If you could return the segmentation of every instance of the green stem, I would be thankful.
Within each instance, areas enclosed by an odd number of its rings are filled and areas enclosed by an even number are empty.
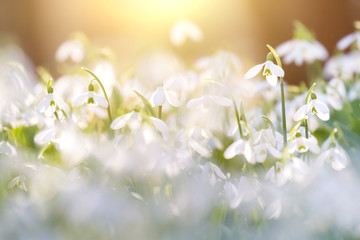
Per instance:
[[[280,77],[281,98],[282,108],[282,118],[283,132],[283,136],[284,148],[287,144],[287,139],[286,122],[285,103],[284,88],[284,84],[283,77]],[[271,50],[271,51],[275,57],[276,60],[279,67],[282,68],[282,64],[279,56],[275,50],[274,48],[273,48],[269,45],[266,46]]]
[[[95,80],[97,81],[101,88],[103,92],[104,96],[108,103],[108,105],[107,109],[109,121],[112,122],[112,117],[110,107],[110,103],[104,87],[102,83],[96,75],[86,68],[84,67],[80,68],[84,70],[94,77]]]
[[[282,118],[283,132],[283,136],[284,148],[287,144],[287,139],[286,122],[286,118],[285,107],[285,103],[284,88],[283,77],[281,77],[280,80],[281,94],[282,110]]]
[[[162,106],[158,106],[158,118],[161,119],[162,117]]]
[[[309,138],[308,131],[308,123],[307,119],[304,119],[305,131],[305,136],[307,140]]]
[[[235,100],[233,100],[234,110],[235,108],[235,113],[237,121],[239,133],[241,138],[243,139],[244,138],[243,133],[241,126],[239,112],[238,112]]]

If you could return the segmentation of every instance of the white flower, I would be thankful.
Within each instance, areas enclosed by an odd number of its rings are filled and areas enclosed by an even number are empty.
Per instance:
[[[155,106],[161,106],[165,104],[167,102],[171,105],[175,107],[179,107],[180,106],[180,102],[176,96],[176,95],[174,92],[170,91],[163,87],[158,87],[154,93],[152,94],[150,102]]]
[[[67,114],[69,114],[70,110],[69,106],[60,98],[55,95],[52,93],[48,93],[46,97],[43,100],[42,99],[38,105],[37,110],[42,113],[45,113],[46,116],[51,116],[56,113],[59,109],[64,111]]]
[[[164,139],[164,140],[168,140],[170,132],[169,128],[166,123],[162,120],[158,118],[152,117],[149,118],[151,119],[153,124],[154,124],[154,126],[162,135]]]
[[[279,56],[284,57],[284,63],[288,64],[294,62],[297,66],[302,65],[304,61],[309,64],[313,63],[316,60],[324,60],[328,57],[328,53],[326,49],[322,44],[317,41],[310,41],[303,39],[293,39],[283,43],[276,48],[277,52]]]
[[[296,151],[296,152],[303,153],[308,151],[309,150],[314,153],[317,154],[321,153],[320,152],[320,149],[317,143],[317,141],[315,137],[311,136],[310,138],[306,138],[301,136],[302,137],[296,137],[289,145],[289,152],[292,153]]]
[[[187,38],[189,38],[195,42],[200,42],[203,38],[203,34],[201,30],[197,25],[190,21],[186,20],[181,20],[177,22],[176,22],[172,28],[170,34],[170,39],[172,43],[176,46],[180,46],[185,42]]]
[[[297,110],[293,117],[294,122],[295,121],[299,121],[306,118],[310,114],[318,116],[321,120],[325,121],[329,120],[330,116],[330,111],[326,104],[319,100],[315,99],[313,101],[312,99],[309,103],[302,106]]]
[[[350,161],[348,156],[346,152],[340,147],[331,147],[320,154],[316,161],[319,166],[322,166],[325,161],[328,161],[331,165],[331,167],[338,171],[343,169],[349,165]]]
[[[346,89],[344,84],[342,80],[338,78],[332,78],[329,82],[327,86],[325,87],[326,91],[326,95],[323,98],[331,107],[337,110],[341,110],[343,107],[343,100],[346,99]]]
[[[195,98],[189,101],[186,106],[188,107],[186,108],[195,109],[200,108],[207,109],[211,107],[212,105],[216,104],[222,106],[227,107],[232,105],[232,101],[228,98],[227,97],[217,96],[205,95],[199,98]]]
[[[76,62],[80,62],[84,59],[84,55],[85,55],[83,46],[81,42],[74,40],[68,40],[70,41],[66,41],[60,45],[56,52],[56,53],[55,57],[58,62],[63,62],[67,60],[69,57],[72,61]]]
[[[99,105],[105,108],[107,108],[109,105],[107,100],[103,97],[99,95],[94,92],[93,87],[91,83],[89,86],[89,91],[82,94],[77,97],[73,100],[73,107],[78,107],[85,103],[92,104],[95,106],[97,106]],[[90,87],[91,85],[92,87]]]
[[[245,78],[248,79],[252,78],[258,74],[264,66],[263,75],[264,76],[266,76],[266,79],[270,85],[275,86],[276,86],[278,76],[279,77],[284,77],[284,73],[283,69],[273,63],[272,61],[268,60],[267,61],[261,64],[259,64],[253,67],[245,74]]]
[[[253,161],[253,151],[251,147],[249,142],[243,139],[239,139],[231,144],[224,152],[224,158],[226,159],[230,159],[237,155],[241,155],[240,154],[244,155],[247,161],[251,163],[255,163]]]
[[[339,41],[336,46],[339,50],[343,50],[347,48],[354,42],[356,42],[358,49],[360,49],[360,32],[358,31],[355,32],[347,35],[341,39]]]

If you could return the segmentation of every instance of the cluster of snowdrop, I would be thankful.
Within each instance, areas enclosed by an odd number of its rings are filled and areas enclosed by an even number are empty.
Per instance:
[[[35,76],[31,66],[21,59],[1,60],[0,91],[8,100],[8,104],[0,104],[0,186],[0,239],[231,239],[310,239],[315,238],[336,239],[342,236],[360,238],[359,173],[355,157],[360,146],[360,100],[359,96],[360,86],[357,70],[348,68],[348,59],[342,58],[345,52],[329,59],[322,72],[308,82],[316,82],[307,88],[286,85],[286,68],[282,66],[281,56],[286,64],[314,64],[327,58],[328,52],[301,23],[296,23],[294,38],[276,48],[269,46],[266,61],[251,68],[245,74],[240,59],[233,53],[222,50],[212,56],[200,58],[192,69],[186,69],[179,58],[170,52],[147,56],[124,74],[116,70],[113,56],[109,49],[97,49],[80,33],[75,34],[57,49],[56,59],[61,67],[61,77],[54,79],[46,69],[39,67]],[[172,29],[170,39],[176,47],[184,43],[187,38],[199,42],[204,37],[198,26],[188,21],[180,21]],[[356,32],[339,41],[337,47],[341,52],[352,44],[353,48],[347,54],[357,55],[359,42]],[[158,80],[150,84],[144,77]],[[266,80],[256,77],[261,71]],[[167,69],[167,73],[155,70]]]

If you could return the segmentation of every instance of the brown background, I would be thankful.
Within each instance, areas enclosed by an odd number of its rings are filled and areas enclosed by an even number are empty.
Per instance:
[[[171,0],[167,1],[163,0],[65,0],[61,1],[49,0],[0,0],[0,38],[3,43],[13,39],[19,44],[37,65],[44,65],[56,73],[54,55],[57,47],[75,30],[83,31],[94,43],[100,46],[108,46],[115,50],[119,62],[132,61],[149,50],[156,48],[169,48],[190,62],[202,56],[211,54],[220,48],[225,48],[235,52],[245,64],[246,69],[255,63],[264,62],[267,51],[265,45],[269,44],[275,46],[292,38],[293,20],[299,20],[316,33],[317,39],[324,44],[331,54],[337,41],[345,35],[353,31],[353,21],[360,19],[360,0],[211,0],[189,1]],[[172,47],[168,39],[169,30],[173,23],[179,18],[186,18],[194,21],[203,29],[205,38],[202,44],[191,43],[179,48]],[[289,64],[285,69],[288,82],[294,83],[304,80],[305,74],[304,67],[298,68]]]

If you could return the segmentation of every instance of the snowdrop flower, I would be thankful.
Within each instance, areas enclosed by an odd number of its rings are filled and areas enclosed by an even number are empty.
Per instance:
[[[252,149],[249,141],[243,139],[239,139],[231,144],[224,152],[224,158],[226,159],[230,159],[236,156],[237,155],[244,155],[246,160],[250,163],[256,163],[252,161],[254,160],[253,156],[253,149]]]
[[[337,129],[334,129],[327,140],[325,140],[322,146],[322,152],[318,157],[315,162],[315,166],[320,167],[326,162],[330,163],[332,168],[338,171],[342,170],[350,164],[350,159],[348,155],[344,149],[338,143],[335,138],[335,134],[337,131]]]
[[[69,57],[72,61],[77,62],[81,62],[84,58],[85,53],[84,50],[82,43],[76,40],[68,40],[61,44],[57,50],[56,53],[55,57],[58,62],[62,62],[66,61]]]
[[[158,118],[152,117],[150,117],[151,120],[154,125],[154,126],[162,135],[164,139],[164,140],[168,140],[170,133],[169,127],[167,125],[164,121]]]
[[[358,21],[357,20],[354,24],[356,29],[357,30],[353,33],[347,35],[341,39],[339,41],[336,46],[339,50],[344,50],[350,46],[354,43],[356,43],[357,48],[360,49],[360,22]]]
[[[326,95],[324,96],[324,100],[333,108],[337,110],[341,110],[343,107],[343,101],[346,97],[346,89],[344,84],[342,80],[338,78],[332,78],[329,82],[325,88],[326,92]]]
[[[174,92],[170,91],[163,87],[158,87],[154,93],[152,94],[150,102],[155,106],[162,106],[167,102],[171,105],[175,107],[179,107],[180,106],[180,102],[176,96],[176,95]]]
[[[209,180],[211,185],[214,186],[216,183],[217,178],[219,178],[223,180],[226,180],[226,177],[220,168],[216,165],[210,162],[207,162],[203,168],[203,173],[209,175],[210,180]]]
[[[195,42],[200,42],[203,38],[203,34],[201,30],[197,25],[190,21],[186,20],[181,20],[177,22],[176,22],[172,28],[170,34],[170,39],[172,43],[176,46],[181,46],[185,42],[187,38],[189,38]]]
[[[288,64],[294,62],[297,66],[301,65],[305,62],[309,64],[313,63],[316,60],[324,60],[328,57],[328,53],[326,49],[322,44],[315,40],[313,35],[304,25],[297,21],[296,20],[295,25],[294,39],[285,42],[278,46],[276,49],[279,55],[280,56],[284,57],[284,63]]]
[[[305,119],[310,115],[308,114],[315,115],[322,120],[325,121],[329,120],[330,116],[330,111],[326,104],[316,98],[316,96],[313,92],[312,96],[315,96],[315,99],[311,99],[310,102],[300,107],[296,112],[293,117],[294,122],[295,121],[299,121],[303,119]]]
[[[265,161],[267,157],[267,153],[268,153],[275,158],[279,159],[283,158],[281,152],[275,147],[279,147],[278,143],[282,143],[282,135],[276,131],[274,132],[270,129],[262,129],[259,131],[254,133],[253,137],[254,141],[254,154],[255,162],[263,162]]]
[[[222,106],[227,107],[232,105],[232,101],[228,98],[227,97],[217,96],[205,95],[199,98],[195,98],[189,101],[186,106],[191,109],[197,109],[199,108],[204,109],[208,109],[215,104]]]
[[[310,138],[306,138],[300,135],[301,136],[296,137],[289,145],[289,151],[290,153],[294,153],[295,151],[301,153],[307,152],[309,150],[315,154],[319,154],[320,153],[320,149],[317,143],[317,141],[315,137],[311,136]]]
[[[109,105],[107,100],[103,97],[99,95],[94,92],[94,87],[92,83],[90,83],[88,88],[88,92],[86,92],[80,95],[73,100],[73,107],[78,107],[84,104],[84,103],[91,104],[95,106],[101,105],[99,106],[106,108],[109,106]]]
[[[49,79],[47,92],[48,92],[47,96],[43,99],[42,99],[38,105],[37,110],[42,113],[46,113],[44,114],[49,117],[54,115],[59,118],[59,112],[64,113],[68,115],[70,113],[70,109],[68,105],[60,98],[53,94],[53,88],[51,85],[51,79],[50,81]]]
[[[253,67],[245,74],[245,78],[248,79],[252,78],[258,74],[261,70],[263,68],[264,68],[263,72],[263,76],[266,76],[266,79],[268,83],[272,86],[276,86],[278,77],[284,77],[284,70],[272,62],[272,53],[269,53],[265,62],[257,65]]]
[[[312,63],[316,60],[324,60],[328,57],[328,53],[326,49],[322,44],[317,41],[310,42],[306,40],[294,39],[283,43],[276,48],[277,51],[280,56],[284,57],[284,63],[287,64],[294,62],[298,66],[302,65],[304,62],[308,64]]]

